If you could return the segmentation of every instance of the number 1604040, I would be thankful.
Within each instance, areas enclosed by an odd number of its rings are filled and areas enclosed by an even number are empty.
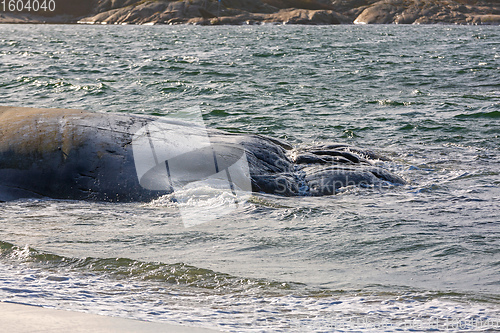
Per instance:
[[[32,12],[38,12],[42,11],[44,12],[51,11],[51,12],[55,11],[56,4],[54,0],[0,0],[0,9],[5,12],[18,12],[25,11]]]

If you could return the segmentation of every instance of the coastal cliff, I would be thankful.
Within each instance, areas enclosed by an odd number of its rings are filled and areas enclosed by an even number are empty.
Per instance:
[[[20,12],[0,9],[0,23],[72,23],[95,24],[190,24],[209,25],[226,24],[231,25],[271,23],[280,24],[373,24],[483,24],[500,25],[500,0],[220,0],[181,0],[177,1],[163,0],[74,0],[70,2],[66,0],[53,0],[53,11],[37,12],[35,16],[33,11],[24,10]]]

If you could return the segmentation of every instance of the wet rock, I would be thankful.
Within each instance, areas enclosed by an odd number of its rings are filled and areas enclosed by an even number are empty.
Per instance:
[[[170,193],[178,186],[182,186],[205,179],[226,170],[227,174],[222,178],[243,190],[287,196],[306,195],[316,196],[336,194],[340,188],[349,187],[382,188],[405,184],[405,180],[388,169],[377,166],[374,160],[364,159],[367,154],[345,145],[334,149],[321,150],[317,147],[303,147],[299,152],[291,149],[290,145],[279,140],[262,135],[229,133],[178,120],[126,114],[94,113],[81,110],[45,109],[0,106],[0,201],[15,200],[21,198],[46,197],[62,199],[105,201],[148,201]],[[209,139],[210,145],[197,147],[176,138],[189,138],[197,142]]]

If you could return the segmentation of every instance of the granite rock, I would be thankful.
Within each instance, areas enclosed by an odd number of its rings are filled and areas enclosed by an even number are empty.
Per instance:
[[[66,0],[55,0],[58,5],[57,12],[40,17],[27,13],[0,13],[0,23],[72,23],[101,24],[218,24],[238,25],[243,24],[319,24],[324,25],[339,24],[483,24],[500,25],[500,0],[220,0],[128,0],[74,0],[74,5],[68,7]]]
[[[487,6],[486,4],[474,5],[448,0],[437,0],[433,1],[423,0],[382,0],[367,6],[354,21],[355,24],[386,24],[390,23],[401,24],[436,24],[440,23],[457,24],[500,24],[500,4]]]

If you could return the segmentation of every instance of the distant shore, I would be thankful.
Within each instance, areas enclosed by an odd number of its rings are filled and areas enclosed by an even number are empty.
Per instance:
[[[52,0],[51,10],[36,10],[23,8],[21,12],[8,1],[6,6],[0,5],[0,23],[90,24],[142,24],[146,25],[165,24],[224,25],[269,24],[299,24],[320,25],[343,24],[441,24],[500,25],[500,0],[220,0],[182,0],[178,1],[158,0],[75,0],[70,7],[61,0]]]

